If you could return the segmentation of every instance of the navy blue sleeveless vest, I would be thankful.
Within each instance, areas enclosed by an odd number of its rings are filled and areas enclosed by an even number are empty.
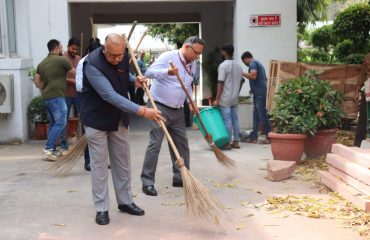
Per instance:
[[[119,121],[122,120],[126,128],[128,128],[129,122],[129,114],[120,110],[102,99],[90,84],[85,73],[85,68],[83,68],[83,87],[81,95],[81,107],[80,111],[82,124],[102,131],[118,131]],[[90,63],[101,72],[102,72],[109,81],[115,91],[128,99],[129,69],[129,57],[127,51],[125,52],[125,56],[119,64],[113,65],[106,61],[102,48],[100,47],[88,55],[83,64]]]

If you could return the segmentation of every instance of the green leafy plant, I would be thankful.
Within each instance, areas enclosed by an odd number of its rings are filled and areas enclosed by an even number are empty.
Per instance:
[[[37,96],[32,99],[28,107],[27,112],[28,116],[32,123],[46,123],[48,122],[48,118],[46,109],[44,103],[44,102],[41,96]]]
[[[277,133],[308,134],[314,135],[316,131],[319,122],[317,117],[313,114],[313,110],[318,101],[318,93],[314,91],[314,87],[312,83],[312,79],[305,77],[289,79],[285,84],[280,85],[276,94],[275,95],[275,105],[271,113],[271,119],[274,123],[274,131]]]
[[[312,70],[305,73],[307,78],[311,79],[312,84],[313,88],[312,91],[316,92],[317,96],[316,98],[317,102],[314,106],[313,111],[318,120],[318,129],[328,129],[337,128],[341,120],[345,115],[345,114],[342,108],[343,98],[343,94],[335,90],[329,81],[321,80],[317,79],[318,71]]]
[[[274,123],[276,133],[285,133],[306,134],[315,135],[317,129],[322,129],[337,128],[344,115],[342,107],[343,99],[343,95],[334,89],[329,81],[321,80],[317,79],[318,72],[314,70],[305,72],[307,73],[302,77],[291,79],[280,86],[275,96],[275,106],[271,113],[271,119]]]

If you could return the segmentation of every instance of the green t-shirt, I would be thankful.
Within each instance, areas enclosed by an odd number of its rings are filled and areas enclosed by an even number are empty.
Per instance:
[[[41,92],[42,97],[44,100],[54,98],[60,97],[64,97],[64,92],[66,88],[66,73],[72,69],[71,63],[65,58],[55,53],[49,53],[47,57],[37,66],[37,71],[36,73],[40,74],[41,80],[43,84],[43,88]]]

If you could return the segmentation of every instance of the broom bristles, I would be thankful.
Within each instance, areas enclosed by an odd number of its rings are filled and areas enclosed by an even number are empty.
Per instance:
[[[187,208],[187,213],[190,218],[201,218],[205,219],[214,224],[219,224],[219,219],[221,214],[225,212],[223,205],[213,196],[211,194],[207,188],[190,173],[186,167],[181,167],[180,171],[182,175],[183,184],[186,208]]]
[[[191,218],[201,218],[206,220],[211,223],[219,225],[219,219],[221,214],[226,214],[224,206],[214,197],[213,197],[209,191],[200,181],[195,178],[183,164],[183,159],[179,159],[175,162],[180,166],[180,170],[182,177],[184,191],[185,203],[187,211],[187,215]]]
[[[75,145],[69,150],[67,154],[59,158],[50,168],[51,170],[55,171],[55,175],[61,177],[65,177],[72,169],[77,163],[78,161],[84,153],[84,151],[87,145],[87,141],[85,135],[82,135]]]
[[[213,143],[211,143],[211,147],[218,161],[225,166],[230,168],[231,167],[235,167],[235,162],[234,160],[230,158],[226,155]]]
[[[213,141],[213,139],[212,135],[208,134],[206,134],[205,139],[209,144],[211,147],[218,161],[225,166],[231,168],[231,167],[235,167],[235,161],[230,158],[223,153],[215,144]]]

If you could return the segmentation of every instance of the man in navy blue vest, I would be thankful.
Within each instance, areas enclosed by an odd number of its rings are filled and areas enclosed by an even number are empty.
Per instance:
[[[144,211],[137,206],[133,201],[131,189],[131,168],[128,127],[129,121],[129,113],[135,113],[150,120],[159,121],[162,117],[160,111],[138,105],[128,100],[129,70],[129,57],[127,53],[125,41],[119,34],[109,34],[105,40],[105,45],[91,52],[85,60],[83,68],[83,86],[81,94],[81,121],[84,125],[90,153],[93,200],[97,214],[95,220],[97,224],[104,225],[109,223],[108,164],[108,156],[110,161],[113,181],[118,205],[118,209],[132,215],[144,215]],[[137,87],[142,87],[142,82],[147,80],[143,77],[138,77],[135,81]]]

